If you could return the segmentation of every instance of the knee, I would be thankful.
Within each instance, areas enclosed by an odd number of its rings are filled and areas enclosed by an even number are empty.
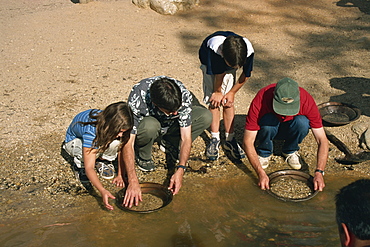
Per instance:
[[[80,138],[76,138],[72,140],[67,143],[65,143],[63,144],[63,148],[66,150],[70,150],[81,149],[82,151],[82,140]]]
[[[204,128],[208,128],[211,125],[213,117],[211,112],[208,110],[207,110],[201,115],[201,119],[200,119],[204,125],[206,127]]]
[[[259,122],[259,125],[265,127],[265,126],[268,127],[278,128],[280,124],[279,120],[278,119],[275,115],[271,113],[268,113],[263,116],[262,117]]]
[[[279,120],[278,120],[274,114],[267,113],[269,114],[265,114],[261,119],[259,123],[260,127],[260,131],[264,133],[270,133],[275,135],[278,131],[280,124]]]
[[[302,115],[297,115],[299,116],[294,117],[293,123],[299,128],[303,129],[306,128],[308,129],[309,127],[309,121],[307,117]]]
[[[149,136],[155,135],[159,130],[160,130],[161,126],[158,120],[153,117],[145,117],[140,123],[138,132],[144,133]]]
[[[204,127],[204,129],[208,128],[211,124],[212,123],[213,115],[211,111],[203,107],[194,107],[193,112],[196,114],[192,114],[192,124],[199,124],[199,125]],[[195,109],[196,113],[194,111]]]
[[[260,126],[260,128],[259,132],[265,133],[276,134],[278,129],[276,126],[265,125],[261,125],[263,126]]]

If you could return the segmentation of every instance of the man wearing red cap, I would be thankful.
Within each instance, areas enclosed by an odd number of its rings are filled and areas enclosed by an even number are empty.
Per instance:
[[[328,141],[322,124],[322,120],[316,104],[312,96],[305,90],[298,86],[297,82],[289,78],[285,78],[276,83],[272,84],[265,87],[260,90],[252,101],[246,119],[246,123],[243,144],[249,161],[257,173],[261,189],[269,189],[269,179],[264,169],[268,167],[271,156],[273,152],[273,139],[284,140],[282,151],[287,163],[294,169],[301,169],[300,157],[298,153],[299,145],[311,130],[318,144],[317,157],[317,165],[314,178],[314,188],[321,191],[325,186],[323,177],[328,155]]]

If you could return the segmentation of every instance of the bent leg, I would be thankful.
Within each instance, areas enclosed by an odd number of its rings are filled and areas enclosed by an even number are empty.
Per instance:
[[[74,158],[74,162],[78,168],[82,168],[84,167],[83,164],[82,145],[82,140],[78,138],[76,138],[71,141],[63,144],[63,147],[68,154],[72,157]]]
[[[216,133],[220,132],[219,131],[220,125],[220,108],[212,108],[210,105],[209,109],[210,113],[211,111],[212,119],[210,127],[211,132]]]
[[[151,157],[152,147],[155,140],[160,134],[161,126],[159,122],[156,118],[150,116],[148,117],[144,117],[142,121],[140,123],[138,127],[135,143],[136,154],[142,159],[145,160],[151,160]]]
[[[194,141],[203,131],[209,127],[212,121],[212,115],[210,111],[204,107],[202,106],[194,106],[192,107],[191,118],[192,122],[191,129],[192,141]],[[180,135],[180,129],[178,123],[174,123],[163,138],[168,142],[170,142],[174,147],[178,147],[180,143],[181,136]]]
[[[279,129],[280,122],[279,121],[274,114],[270,113],[268,113],[262,117],[259,124],[260,124],[260,129],[258,132],[256,139],[256,150],[258,155],[262,157],[269,157],[273,152],[273,140],[277,134]]]
[[[191,128],[192,140],[193,141],[206,129],[210,126],[212,122],[213,116],[210,111],[202,106],[194,106],[193,105],[191,114],[192,124]]]
[[[310,126],[309,125],[309,121],[306,116],[300,115],[299,115],[294,117],[294,119],[288,122],[284,123],[281,127],[285,134],[284,136],[285,141],[282,150],[283,153],[290,154],[294,152],[299,150],[299,145],[307,135],[309,131]]]
[[[227,133],[234,133],[234,122],[235,110],[234,106],[230,107],[223,107],[223,115],[225,131]]]
[[[98,157],[100,157],[105,160],[112,161],[116,159],[118,154],[118,148],[120,147],[121,143],[119,140],[114,140],[109,146],[107,150],[105,150],[105,152],[101,154],[98,154]]]
[[[234,123],[235,109],[234,105],[230,107],[223,107],[223,115],[225,131],[227,133],[234,133]],[[223,95],[227,94],[232,88],[236,82],[236,69],[232,69],[227,71],[223,79],[222,88],[221,90]]]

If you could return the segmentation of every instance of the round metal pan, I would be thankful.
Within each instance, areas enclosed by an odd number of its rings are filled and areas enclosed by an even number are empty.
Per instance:
[[[338,126],[345,125],[356,120],[360,117],[361,113],[360,109],[350,104],[343,103],[337,102],[327,102],[318,105],[319,111],[323,121],[324,126]]]
[[[318,190],[314,191],[313,177],[310,175],[302,171],[297,170],[287,169],[288,170],[284,170],[276,171],[268,175],[269,178],[270,188],[267,192],[274,197],[281,200],[286,201],[297,202],[306,201],[316,196],[319,191]],[[311,189],[311,194],[308,196],[304,198],[291,198],[283,197],[274,193],[271,189],[271,185],[275,182],[284,178],[293,179],[301,181],[306,182],[307,186]]]
[[[163,208],[169,204],[172,200],[173,199],[173,195],[171,191],[166,187],[160,184],[156,183],[145,182],[140,184],[142,194],[151,194],[161,199],[163,203],[160,207],[148,210],[139,211],[132,208],[129,208],[122,205],[123,203],[124,198],[126,190],[125,188],[117,192],[116,201],[117,206],[121,209],[125,211],[128,211],[138,213],[149,213],[157,211]]]

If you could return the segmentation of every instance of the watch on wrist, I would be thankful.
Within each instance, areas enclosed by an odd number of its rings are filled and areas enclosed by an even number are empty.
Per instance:
[[[324,177],[325,173],[323,170],[317,169],[316,168],[315,173],[318,172],[322,174]]]
[[[185,172],[187,167],[182,165],[180,165],[176,166],[177,169],[182,168],[184,171]]]

